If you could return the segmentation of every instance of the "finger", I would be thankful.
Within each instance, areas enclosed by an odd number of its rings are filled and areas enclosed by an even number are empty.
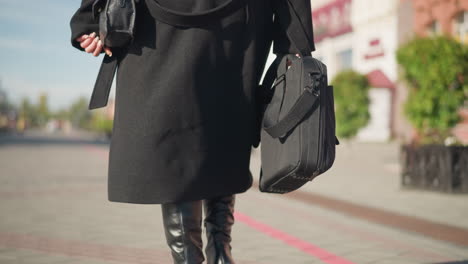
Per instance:
[[[94,38],[94,37],[89,36],[89,37],[82,42],[81,42],[80,46],[85,49],[86,48],[93,42]]]
[[[81,42],[88,38],[90,36],[86,34],[83,34],[83,35],[77,38],[76,37],[76,41]]]
[[[105,46],[103,46],[105,52],[110,58],[112,56],[112,52],[110,48]]]
[[[85,50],[88,53],[92,53],[95,49],[97,45],[97,43],[99,39],[96,37]]]
[[[97,33],[93,32],[92,33],[88,35],[88,36],[82,43],[82,45],[83,43],[82,48],[86,48],[93,40],[95,36],[96,38],[96,34]]]
[[[100,40],[98,40],[97,46],[93,53],[94,56],[98,56],[100,53],[102,49],[102,41]]]

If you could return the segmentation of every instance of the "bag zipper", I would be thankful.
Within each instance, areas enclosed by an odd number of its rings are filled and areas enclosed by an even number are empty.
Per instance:
[[[313,174],[317,175],[320,174],[323,166],[323,158],[322,151],[323,147],[324,125],[322,124],[324,116],[324,112],[322,108],[323,102],[323,97],[325,92],[323,88],[322,82],[324,78],[323,74],[324,70],[321,64],[319,63],[314,59],[313,59],[315,64],[317,65],[320,71],[320,77],[316,79],[318,91],[319,93],[319,107],[320,111],[319,118],[319,141],[318,139],[319,145],[317,159],[317,169],[315,173]]]
[[[308,75],[311,81],[310,82],[310,86],[306,86],[306,89],[315,96],[318,97],[319,103],[320,105],[321,103],[322,98],[321,91],[321,81],[323,77],[321,68],[320,67],[320,72],[321,72],[318,76],[310,72],[309,71]],[[315,176],[319,174],[320,170],[320,163],[322,160],[322,156],[320,151],[319,150],[317,156],[316,165],[317,169],[313,172],[312,177],[309,178],[309,180],[313,179]],[[317,108],[320,110],[319,117],[319,145],[320,143],[321,145],[320,140],[323,134],[322,129],[323,126],[320,125],[322,118],[322,113],[321,108]],[[307,171],[308,166],[304,167],[304,171]],[[322,147],[320,144],[319,149]]]

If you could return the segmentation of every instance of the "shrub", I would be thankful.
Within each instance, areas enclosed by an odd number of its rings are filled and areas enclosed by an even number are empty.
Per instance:
[[[450,129],[459,122],[458,110],[467,99],[468,91],[468,48],[451,37],[445,36],[435,37],[417,37],[399,47],[397,51],[397,61],[403,68],[403,79],[407,82],[409,90],[409,97],[404,106],[405,114],[418,132],[423,143],[442,143],[450,133]]]
[[[94,112],[96,113],[93,113],[90,126],[91,130],[103,133],[107,135],[110,135],[112,131],[113,125],[113,120],[105,117],[104,114],[98,112]]]
[[[364,127],[368,122],[370,118],[369,107],[369,100],[368,91],[370,87],[366,76],[360,74],[352,70],[348,70],[338,73],[331,82],[334,88],[336,122],[336,132],[339,137],[348,138],[355,136],[360,128]]]

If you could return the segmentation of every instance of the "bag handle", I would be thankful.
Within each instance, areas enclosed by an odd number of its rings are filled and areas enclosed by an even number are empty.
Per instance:
[[[284,136],[297,125],[298,125],[307,113],[312,110],[320,96],[318,87],[306,87],[302,93],[288,112],[281,120],[274,124],[275,118],[269,118],[270,113],[266,112],[262,124],[263,129],[273,138],[283,137]],[[273,78],[273,72],[276,77],[276,71],[271,71],[266,81],[262,84],[263,88],[269,88],[272,92],[274,85],[271,80],[278,80],[274,83],[277,83],[280,78]],[[279,64],[280,70],[286,66],[286,61],[289,59],[287,54]],[[316,86],[320,84],[319,80],[314,80],[312,85]],[[281,73],[280,77],[286,75]],[[269,67],[274,67],[277,65],[273,65]],[[292,57],[296,55],[288,55]],[[272,114],[271,114],[273,116],[277,116]]]
[[[277,123],[273,125],[269,124],[268,119],[264,119],[263,128],[268,134],[274,138],[282,137],[289,131],[296,126],[313,107],[319,97],[310,92],[304,92],[295,103],[293,106],[283,119]]]
[[[208,10],[197,12],[188,13],[184,12],[175,11],[162,6],[157,0],[148,0],[146,1],[149,7],[149,10],[153,17],[165,23],[178,26],[199,26],[208,23],[226,16],[233,12],[242,7],[246,0],[228,0],[223,4],[214,8]]]
[[[273,138],[283,137],[296,126],[297,126],[309,111],[313,111],[313,108],[317,106],[320,95],[317,90],[310,87],[303,92],[285,116],[278,122],[274,123],[275,118],[268,118],[270,113],[265,112],[264,117],[262,115],[262,128]],[[278,56],[270,66],[266,73],[262,83],[259,87],[264,94],[260,97],[263,101],[261,103],[262,105],[266,105],[270,102],[272,95],[272,91],[274,91],[276,84],[281,81],[281,76],[285,77],[285,73],[284,69],[289,56],[294,56],[290,54],[285,54],[283,57]],[[335,144],[339,145],[340,143],[337,137],[335,135]],[[280,71],[280,78],[277,78],[277,67]],[[333,86],[327,84],[327,89],[333,89]],[[320,82],[318,80],[314,80],[314,85]]]

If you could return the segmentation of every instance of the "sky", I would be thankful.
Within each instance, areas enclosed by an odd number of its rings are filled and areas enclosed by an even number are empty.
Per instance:
[[[16,104],[20,102],[23,97],[29,97],[32,103],[36,103],[40,94],[45,91],[48,95],[49,106],[52,111],[67,107],[80,96],[85,96],[89,101],[103,56],[103,53],[96,57],[73,47],[70,40],[71,34],[69,21],[80,5],[81,0],[27,0],[23,1],[5,0],[0,0],[0,86],[5,90],[10,101]],[[115,81],[111,93],[112,98],[115,94]]]

